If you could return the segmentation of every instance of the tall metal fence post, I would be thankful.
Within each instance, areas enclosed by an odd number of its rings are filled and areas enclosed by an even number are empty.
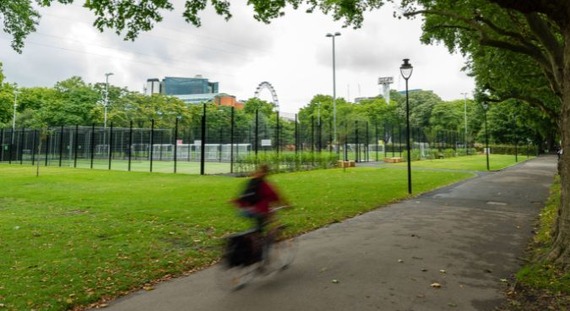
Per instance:
[[[378,124],[379,123],[375,122],[375,135],[376,153],[376,160],[378,163],[379,159],[379,153],[378,155],[379,149],[379,139]]]
[[[298,124],[298,114],[295,114],[295,119],[294,134],[295,138],[294,136],[295,142],[294,141],[295,146],[295,153],[297,156],[299,149],[299,141]]]
[[[95,148],[95,125],[94,123],[92,124],[91,137],[90,156],[90,168],[93,169],[94,158]]]
[[[257,164],[258,149],[259,147],[259,109],[256,109],[255,116],[255,131],[254,136],[255,142],[254,140],[255,152],[255,160]]]
[[[200,167],[200,175],[204,175],[205,173],[205,155],[206,135],[206,121],[207,117],[206,112],[206,103],[204,103],[203,106],[203,111],[201,129],[201,147],[200,154],[201,152]]]
[[[311,151],[313,159],[314,161],[315,155],[314,156],[315,151],[315,117],[313,116],[311,116]]]
[[[11,165],[13,156],[14,142],[15,128],[12,128],[11,131],[11,137],[9,151],[9,165],[10,163]]]
[[[46,149],[45,162],[45,166],[48,166],[48,159],[50,148],[49,149],[50,143],[50,132],[49,127],[47,127],[46,132]]]
[[[78,142],[79,136],[79,127],[77,124],[75,128],[74,143],[73,149],[74,157],[74,168],[78,167],[77,166],[78,152],[79,140]]]
[[[62,166],[63,148],[63,141],[64,131],[64,127],[62,124],[60,128],[59,146],[59,157],[58,166],[60,167]]]
[[[36,154],[39,154],[39,150],[38,152],[36,149],[38,145],[38,139],[39,135],[38,134],[38,130],[34,130],[33,133],[33,139],[31,157],[32,155],[32,165],[36,164],[35,163],[35,158]],[[0,144],[1,146],[1,141]]]
[[[398,144],[399,146],[399,157],[402,157],[402,129],[400,124],[398,124],[399,138]],[[410,135],[407,133],[406,131],[406,135]],[[412,131],[411,129],[410,132]]]
[[[133,149],[133,122],[134,121],[130,120],[129,129],[129,137],[127,149],[128,165],[128,171],[131,171],[131,164]]]
[[[345,131],[344,148],[344,161],[348,161],[348,123],[346,120],[345,125]],[[337,141],[337,149],[339,145]]]
[[[234,128],[235,124],[234,123],[235,111],[235,107],[233,106],[231,107],[230,128],[230,173],[234,174],[233,173],[234,159]]]
[[[281,143],[280,140],[280,115],[278,110],[276,113],[276,138],[275,136],[276,142],[276,150],[277,156],[279,156]]]
[[[4,129],[0,129],[0,161],[4,161]]]
[[[370,161],[370,157],[369,152],[370,154],[369,145],[369,123],[367,120],[366,125],[366,133],[365,137],[366,141],[365,148],[365,161],[369,162]]]
[[[154,127],[155,123],[154,119],[151,119],[151,124],[150,143],[150,151],[149,149],[150,155],[150,172],[153,172],[153,167],[154,149],[153,147],[154,143]]]
[[[112,163],[113,149],[113,138],[114,140],[113,131],[113,123],[111,123],[110,128],[109,136],[108,155],[108,169],[111,170]]]
[[[357,164],[360,160],[360,150],[359,137],[359,133],[358,120],[356,120],[355,123],[355,161]]]
[[[175,123],[174,143],[174,156],[173,154],[174,160],[174,173],[177,173],[177,149],[178,131],[179,119],[177,116]]]
[[[25,139],[25,129],[23,126],[20,133],[20,146],[19,151],[20,165],[24,164],[23,163],[23,159],[24,157],[23,155]],[[515,149],[516,151],[516,147],[515,145]]]

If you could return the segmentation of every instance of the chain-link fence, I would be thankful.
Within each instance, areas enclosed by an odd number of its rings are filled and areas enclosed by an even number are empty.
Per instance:
[[[338,160],[360,162],[381,161],[385,158],[405,158],[407,133],[405,127],[400,124],[374,124],[360,120],[339,122],[335,128],[331,122],[323,122],[315,118],[296,118],[289,120],[277,116],[269,117],[257,112],[251,120],[236,122],[233,111],[231,115],[222,121],[203,115],[200,121],[181,127],[177,118],[171,128],[155,128],[153,119],[145,128],[134,128],[132,121],[129,127],[73,126],[50,127],[41,129],[10,128],[0,129],[0,162],[27,164],[136,171],[202,174],[223,174],[227,173],[242,174],[249,172],[258,161],[272,161],[279,169],[289,170],[336,166]],[[446,153],[461,153],[465,145],[459,132],[441,131],[430,139],[422,129],[412,128],[410,132],[414,158],[430,158],[442,156]]]

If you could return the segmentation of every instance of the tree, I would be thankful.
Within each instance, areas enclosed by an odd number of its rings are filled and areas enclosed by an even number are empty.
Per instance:
[[[29,128],[41,128],[48,123],[46,115],[51,103],[58,101],[58,93],[52,88],[35,87],[33,88],[21,88],[18,97],[17,121],[18,127]]]

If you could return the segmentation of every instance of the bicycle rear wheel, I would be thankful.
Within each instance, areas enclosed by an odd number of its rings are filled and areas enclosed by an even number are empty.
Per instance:
[[[268,256],[266,259],[265,265],[269,270],[274,271],[281,271],[287,269],[291,264],[294,260],[297,252],[298,247],[296,238],[291,238],[278,241],[273,243],[269,249]]]
[[[236,290],[245,286],[254,276],[261,260],[261,249],[259,243],[259,233],[256,231],[248,231],[233,235],[227,238],[223,247],[224,254],[221,260],[218,264],[216,268],[217,279],[218,285],[225,289],[232,290]]]
[[[233,291],[238,290],[246,286],[254,277],[257,272],[258,264],[254,264],[247,266],[239,266],[229,267],[223,259],[217,266],[216,277],[218,286],[225,290]]]

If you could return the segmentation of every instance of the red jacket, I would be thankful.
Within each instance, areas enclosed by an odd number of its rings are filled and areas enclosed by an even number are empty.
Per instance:
[[[269,213],[271,203],[276,202],[280,200],[279,196],[273,186],[264,179],[259,186],[259,195],[260,199],[253,207],[255,213],[264,214]]]
[[[280,201],[280,198],[273,186],[268,182],[264,179],[258,183],[256,192],[258,196],[259,200],[252,205],[239,197],[231,201],[236,205],[241,208],[252,208],[251,212],[259,214],[266,214],[270,212],[270,207],[271,203],[275,202]]]

